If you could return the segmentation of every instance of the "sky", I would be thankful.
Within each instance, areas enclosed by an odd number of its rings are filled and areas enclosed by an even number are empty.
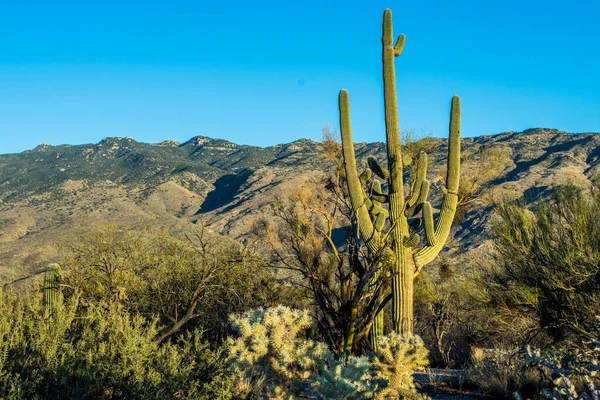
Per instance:
[[[197,135],[221,138],[241,144],[265,146],[306,138],[319,141],[323,124],[338,125],[338,91],[345,87],[350,93],[354,141],[385,141],[381,54],[381,26],[383,10],[388,7],[393,11],[394,32],[406,34],[405,51],[396,61],[398,99],[401,128],[422,135],[447,136],[451,95],[461,95],[463,137],[545,127],[577,132],[600,131],[600,1],[519,0],[403,1],[202,1],[20,1],[0,0],[0,154],[24,151],[44,142],[52,145],[95,143],[108,136],[129,136],[146,143],[170,139],[183,142]]]

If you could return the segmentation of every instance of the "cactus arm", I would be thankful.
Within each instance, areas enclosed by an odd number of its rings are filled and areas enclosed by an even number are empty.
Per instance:
[[[351,126],[349,97],[347,91],[343,89],[339,95],[340,123],[340,127],[342,139],[342,148],[344,167],[349,191],[349,195],[352,207],[356,214],[360,233],[366,245],[370,252],[375,253],[379,250],[380,241],[379,234],[374,228],[366,203],[364,192],[357,172],[354,148],[353,144]]]
[[[367,161],[370,168],[374,173],[382,179],[387,180],[389,177],[389,172],[388,170],[381,167],[373,157],[368,157]]]
[[[371,195],[371,200],[375,202],[381,203],[385,203],[389,200],[387,195],[378,193],[377,194],[374,190],[373,193]]]
[[[387,196],[382,190],[381,185],[379,181],[374,181],[372,187],[371,198],[375,203],[375,201],[379,203],[385,203],[389,200]]]
[[[374,227],[377,232],[381,232],[383,229],[385,225],[386,220],[388,216],[388,212],[384,209],[380,207],[381,211],[376,214],[372,214],[377,217],[375,219]]]
[[[359,182],[360,180],[361,184],[365,184],[372,179],[372,172],[368,167],[359,177]]]
[[[450,131],[448,155],[446,186],[447,192],[451,194],[457,194],[458,192],[460,175],[460,141],[461,119],[461,108],[459,96],[456,95],[452,97],[450,124]]]
[[[398,193],[402,198],[401,202],[403,202],[402,163],[398,111],[396,91],[396,83],[394,62],[395,54],[393,43],[393,38],[392,15],[391,10],[386,9],[384,13],[382,42],[383,46],[383,69],[384,91],[385,114],[386,136],[387,145],[388,165],[390,176],[389,180],[390,194],[394,194]],[[394,212],[392,212],[392,218],[396,217]]]
[[[417,164],[417,170],[413,181],[411,187],[411,191],[407,201],[407,207],[410,207],[416,204],[419,197],[422,183],[425,180],[428,166],[428,157],[425,152],[421,152],[418,159]]]
[[[422,218],[424,226],[424,232],[428,247],[429,246],[435,246],[436,242],[434,231],[433,213],[432,208],[429,202],[425,202],[422,206]]]
[[[387,201],[387,196],[383,194],[381,187],[380,181],[374,181],[373,183],[371,196],[370,198],[372,205],[371,207],[368,207],[374,221],[374,227],[376,231],[380,232],[382,231],[389,214],[387,210],[380,205]]]
[[[405,211],[405,215],[408,217],[412,217],[416,215],[420,211],[422,206],[427,200],[429,192],[430,184],[428,180],[423,180],[421,184],[420,190],[418,191],[419,195],[417,199],[413,205],[406,205],[409,207]]]
[[[433,236],[434,244],[423,247],[414,254],[414,258],[416,269],[417,274],[423,266],[434,260],[447,241],[454,217],[458,200],[457,190],[458,191],[460,172],[460,121],[461,116],[460,111],[460,97],[454,96],[452,100],[449,135],[448,154],[446,184],[446,191],[444,195],[441,208]]]
[[[405,42],[405,36],[404,34],[400,34],[398,37],[398,38],[394,47],[394,54],[396,57],[401,55],[403,51]]]
[[[403,243],[405,247],[411,248],[417,246],[422,238],[417,234],[413,232],[413,233],[409,234],[411,235],[407,237],[406,236]]]

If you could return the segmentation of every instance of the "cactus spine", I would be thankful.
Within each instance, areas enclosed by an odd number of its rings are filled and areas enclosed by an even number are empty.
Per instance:
[[[430,184],[426,177],[428,160],[426,153],[421,153],[416,161],[416,168],[408,197],[404,196],[403,167],[414,162],[408,156],[403,159],[397,105],[394,58],[401,54],[404,47],[405,37],[400,34],[394,46],[391,10],[384,11],[383,30],[383,72],[387,152],[387,169],[380,167],[374,159],[369,159],[369,171],[358,176],[352,137],[349,96],[346,90],[341,90],[339,96],[340,124],[345,173],[352,206],[357,218],[360,234],[372,258],[378,260],[383,271],[391,273],[392,281],[392,315],[394,330],[400,334],[413,333],[413,280],[423,266],[434,260],[445,244],[449,234],[456,208],[460,169],[460,100],[458,96],[452,97],[449,134],[446,188],[437,223],[434,223],[432,207],[427,200]],[[365,191],[361,182],[372,178],[372,174],[387,182],[388,193],[384,194],[378,181],[374,183],[370,194]],[[371,332],[372,339],[381,334],[381,315],[376,320]],[[417,231],[422,224],[425,238],[424,246],[420,246],[421,238]],[[390,228],[384,233],[385,222],[389,219]],[[382,203],[388,203],[388,210],[382,207]]]
[[[43,290],[45,311],[47,316],[51,315],[62,300],[62,292],[60,286],[62,275],[60,267],[58,264],[50,264],[44,275],[44,281]]]

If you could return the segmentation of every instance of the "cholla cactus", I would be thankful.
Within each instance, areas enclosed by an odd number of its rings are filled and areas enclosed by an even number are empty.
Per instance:
[[[311,319],[307,311],[292,310],[283,306],[273,308],[252,310],[239,315],[230,316],[232,325],[239,335],[237,338],[229,338],[228,343],[230,354],[230,361],[234,376],[238,380],[240,392],[257,392],[262,398],[291,398],[293,392],[298,390],[298,383],[308,378],[312,372],[317,371],[317,360],[326,356],[329,352],[325,344],[312,341],[299,339],[298,335],[311,325]]]
[[[395,334],[378,337],[379,351],[372,359],[365,357],[336,358],[325,344],[299,338],[300,334],[312,324],[307,310],[293,310],[283,306],[273,308],[253,310],[230,317],[232,325],[239,335],[228,340],[229,360],[238,391],[237,396],[256,395],[265,399],[291,399],[297,394],[303,398],[320,399],[361,399],[426,398],[416,393],[412,377],[413,372],[427,365],[427,353],[419,336],[402,336]]]
[[[367,357],[351,357],[348,361],[332,358],[320,360],[318,373],[311,375],[312,387],[312,397],[319,399],[331,399],[350,400],[369,399],[374,398],[379,388],[385,385],[384,381],[373,376],[372,364]]]
[[[381,399],[393,397],[403,398],[410,397],[419,397],[416,392],[412,374],[417,370],[421,370],[428,365],[427,352],[421,338],[415,335],[400,335],[396,333],[392,333],[386,336],[380,336],[377,338],[378,348],[376,356],[373,362],[377,377],[387,382],[387,387],[376,396]]]

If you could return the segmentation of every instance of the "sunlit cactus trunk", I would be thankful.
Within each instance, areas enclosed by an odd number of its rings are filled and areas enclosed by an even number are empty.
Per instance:
[[[341,135],[344,165],[351,202],[358,221],[359,233],[372,258],[379,261],[380,273],[391,273],[392,315],[394,330],[400,334],[413,333],[413,313],[414,279],[424,265],[432,261],[443,247],[449,235],[456,208],[460,169],[460,101],[458,96],[453,97],[451,107],[446,185],[442,206],[436,223],[434,223],[431,205],[427,200],[430,184],[426,177],[428,160],[426,153],[421,153],[416,161],[417,165],[408,196],[404,196],[403,167],[414,162],[408,156],[403,160],[397,105],[394,59],[402,53],[405,37],[401,34],[394,45],[393,39],[391,10],[387,9],[384,14],[383,29],[383,70],[387,152],[387,169],[380,167],[374,159],[369,159],[369,168],[359,176],[357,169],[352,138],[349,97],[347,91],[341,90],[339,98]],[[383,317],[380,313],[373,326],[370,336],[373,346],[377,336],[383,334]],[[388,183],[388,194],[382,193],[380,182],[373,178],[373,174]],[[420,246],[421,238],[418,230],[421,225],[425,239],[424,245]],[[371,189],[367,192],[362,184],[370,184]],[[383,203],[388,203],[388,211],[383,207]]]

